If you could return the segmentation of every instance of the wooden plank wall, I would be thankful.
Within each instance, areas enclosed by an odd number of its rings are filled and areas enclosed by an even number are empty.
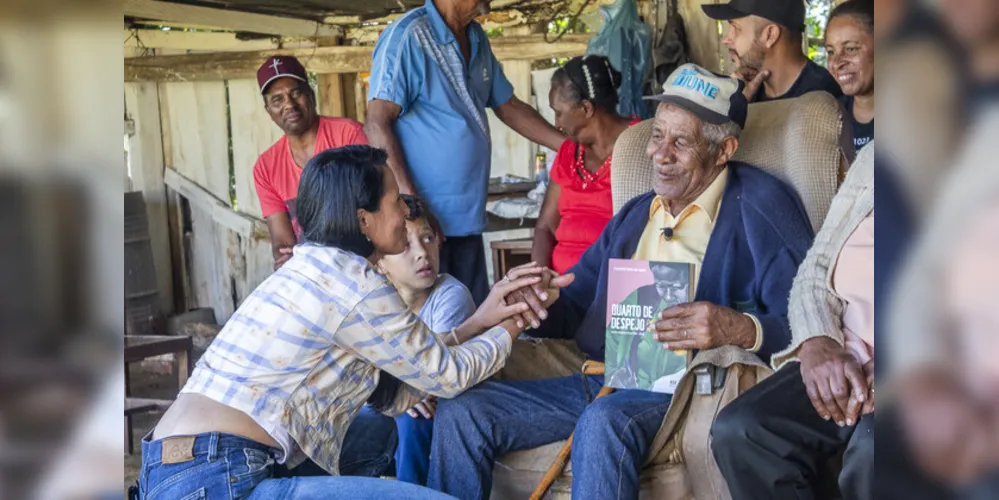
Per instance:
[[[537,145],[533,143],[502,123],[490,109],[487,112],[492,142],[490,177],[496,177],[508,174],[533,179],[534,156],[537,151]],[[505,75],[513,87],[515,96],[526,103],[534,105],[531,70],[531,61],[518,61],[505,61],[501,63]],[[504,35],[528,35],[531,31],[530,27],[524,26],[508,29]],[[544,104],[547,105],[547,96],[544,96]]]
[[[225,321],[245,297],[272,272],[270,245],[253,182],[252,170],[258,156],[282,136],[281,131],[270,119],[263,107],[256,80],[247,79],[229,81],[160,83],[160,105],[167,187],[188,200],[189,224],[184,235],[174,235],[184,241],[188,273],[189,296],[186,301],[187,307],[213,307],[218,321]],[[233,171],[235,199],[230,194],[230,167]]]
[[[261,212],[252,174],[253,167],[259,155],[282,137],[283,133],[273,122],[265,110],[257,83],[254,79],[228,80],[231,124],[233,162],[237,203],[239,212],[260,218]]]
[[[721,37],[718,33],[718,22],[707,17],[700,6],[706,4],[727,3],[729,0],[681,0],[678,4],[680,13],[685,22],[691,59],[696,63],[708,69],[725,74],[730,73],[730,60],[728,51],[721,43]],[[665,9],[661,9],[661,14],[665,15]],[[665,22],[660,22],[661,27]]]
[[[160,84],[163,102],[161,113],[169,142],[165,142],[164,147],[170,150],[168,154],[172,161],[168,166],[207,189],[217,198],[229,204],[229,158],[228,145],[229,129],[227,119],[225,81],[212,82],[177,82]]]
[[[490,108],[486,110],[492,143],[490,177],[496,177],[508,174],[533,179],[534,156],[537,151],[537,145],[526,139],[499,120]],[[532,86],[530,62],[510,61],[503,64],[504,73],[514,88],[514,95],[528,104],[534,104]],[[547,105],[547,96],[544,96],[545,105]]]
[[[133,128],[129,143],[131,166],[131,188],[142,192],[146,207],[150,241],[157,285],[159,312],[164,315],[172,312],[173,306],[172,266],[167,211],[167,200],[164,182],[164,164],[158,87],[155,82],[125,83],[125,107]]]

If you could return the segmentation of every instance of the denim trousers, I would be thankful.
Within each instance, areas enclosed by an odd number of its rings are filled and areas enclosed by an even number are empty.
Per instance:
[[[426,485],[427,477],[430,461],[430,453],[433,434],[434,420],[429,420],[421,416],[414,417],[404,414],[395,418],[398,432],[398,445],[395,456],[396,470],[396,476],[398,480],[419,485]]]
[[[640,468],[667,411],[671,396],[642,390],[621,390],[593,401],[603,382],[603,377],[575,375],[551,379],[510,381],[487,381],[450,400],[439,400],[435,419],[428,484],[431,488],[464,499],[488,498],[492,487],[492,473],[495,459],[509,452],[533,448],[565,439],[575,431],[571,455],[573,475],[572,496],[577,499],[630,499],[638,497]]]
[[[274,461],[281,451],[242,437],[219,433],[207,433],[189,437],[179,449],[167,442],[178,443],[178,437],[152,441],[147,437],[142,444],[143,462],[139,480],[140,498],[151,500],[168,499],[174,500],[301,499],[383,499],[388,498],[421,499],[450,498],[431,490],[396,481],[378,479],[374,477],[330,476],[310,462],[289,471]],[[341,454],[342,473],[378,475],[392,472],[392,456],[395,445],[395,425],[393,420],[366,410],[358,418],[348,431]],[[164,443],[167,447],[166,460],[164,454]]]

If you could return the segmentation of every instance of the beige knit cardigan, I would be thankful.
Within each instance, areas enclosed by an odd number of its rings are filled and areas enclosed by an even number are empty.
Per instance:
[[[799,268],[791,289],[789,303],[789,320],[792,337],[790,347],[772,356],[772,363],[775,370],[787,363],[796,360],[798,350],[803,342],[812,338],[823,336],[832,338],[840,344],[844,343],[842,319],[845,306],[844,300],[833,290],[832,278],[837,258],[847,239],[874,208],[874,146],[873,142],[862,149],[847,174],[843,184],[832,201],[829,211],[813,244]]]

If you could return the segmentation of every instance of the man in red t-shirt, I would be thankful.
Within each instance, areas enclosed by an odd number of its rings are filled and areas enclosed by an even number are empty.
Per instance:
[[[289,259],[300,232],[297,222],[296,201],[300,178],[305,164],[318,152],[347,145],[368,143],[361,124],[351,119],[320,116],[316,109],[316,96],[308,81],[307,74],[301,63],[293,56],[272,56],[258,69],[257,77],[266,110],[275,124],[286,134],[259,157],[253,169],[254,180],[262,212],[270,233],[276,269]]]

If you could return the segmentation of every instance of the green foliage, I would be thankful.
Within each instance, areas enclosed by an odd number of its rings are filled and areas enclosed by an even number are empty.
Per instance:
[[[552,40],[561,33],[574,34],[588,33],[592,32],[591,28],[581,20],[577,19],[573,19],[569,16],[551,20],[548,24],[547,28],[549,40]],[[548,69],[561,66],[568,62],[569,58],[550,58],[552,59],[537,60],[532,63],[532,70]]]
[[[807,8],[806,15],[806,26],[805,35],[808,41],[808,46],[807,53],[808,57],[820,65],[825,66],[827,62],[824,41],[825,29],[829,13],[831,9],[831,0],[811,0]]]
[[[579,19],[573,19],[569,17],[562,17],[553,20],[548,23],[548,31],[550,35],[556,35],[563,32],[570,33],[587,33],[591,32],[589,26]]]

